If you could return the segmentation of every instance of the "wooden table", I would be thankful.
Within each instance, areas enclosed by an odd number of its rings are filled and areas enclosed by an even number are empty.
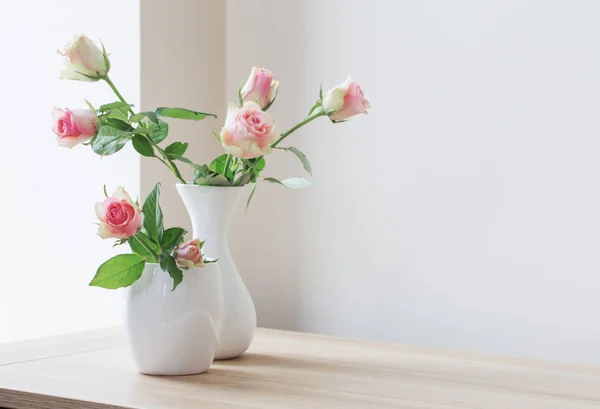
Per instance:
[[[360,409],[384,408],[429,409],[488,408],[492,409],[575,409],[600,408],[600,368],[596,367],[552,363],[372,342],[342,339],[281,331],[258,329],[255,341],[249,351],[239,359],[216,363],[207,374],[183,377],[154,377],[136,374],[119,330],[113,329],[0,345],[0,407],[49,409],[54,408],[93,409],[108,408],[179,409],[321,408]]]

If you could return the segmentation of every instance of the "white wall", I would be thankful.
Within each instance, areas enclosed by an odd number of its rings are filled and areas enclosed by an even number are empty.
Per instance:
[[[160,106],[181,107],[223,115],[225,76],[224,70],[225,58],[225,2],[210,0],[170,0],[167,7],[164,0],[143,0],[141,4],[141,104],[142,110],[153,110]],[[182,141],[191,143],[185,156],[197,163],[204,163],[221,154],[222,148],[212,134],[213,129],[221,129],[221,119],[208,118],[200,122],[176,120],[169,121],[169,137],[163,142],[164,146],[174,141]],[[185,209],[175,189],[176,179],[167,168],[155,159],[143,158],[141,186],[144,197],[157,182],[161,182],[162,203],[166,226],[186,226],[191,232],[191,226]],[[186,180],[191,180],[194,170],[182,163],[179,168]]]
[[[95,39],[101,37],[111,55],[113,67],[111,77],[126,97],[134,104],[139,103],[139,5],[137,1],[104,0],[100,8],[96,2],[69,0],[0,0],[0,49],[3,55],[0,67],[0,128],[3,136],[0,166],[0,181],[2,185],[0,251],[2,258],[0,294],[0,342],[115,325],[120,321],[120,308],[116,293],[87,286],[98,266],[115,252],[108,241],[102,241],[96,234],[94,203],[103,199],[102,186],[106,184],[109,190],[123,184],[134,196],[139,190],[139,159],[131,149],[102,160],[88,148],[80,146],[70,150],[58,147],[51,129],[51,110],[54,105],[61,107],[85,107],[84,97],[97,105],[115,100],[107,85],[58,80],[63,59],[55,52],[76,33],[83,32]]]
[[[289,139],[312,159],[315,186],[305,191],[289,192],[277,186],[260,186],[250,212],[237,216],[232,243],[234,255],[255,299],[261,325],[340,335],[600,364],[599,288],[600,284],[600,191],[596,188],[600,167],[600,101],[599,2],[590,1],[388,1],[310,0],[299,2],[229,0],[227,10],[227,97],[232,99],[252,64],[270,67],[281,81],[280,94],[273,113],[281,130],[300,120],[315,100],[321,76],[327,89],[351,74],[361,83],[373,106],[371,114],[334,126],[322,119]],[[269,156],[268,173],[274,177],[301,174],[302,170],[292,157]]]

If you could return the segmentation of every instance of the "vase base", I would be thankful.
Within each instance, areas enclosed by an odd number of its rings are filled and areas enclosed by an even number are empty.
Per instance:
[[[207,372],[209,368],[205,368],[207,369],[202,369],[186,371],[158,371],[152,370],[146,371],[142,370],[138,370],[139,373],[143,375],[150,376],[190,376],[203,374]]]
[[[213,359],[216,361],[224,361],[237,359],[243,355],[243,352],[242,354],[232,355],[217,356]]]

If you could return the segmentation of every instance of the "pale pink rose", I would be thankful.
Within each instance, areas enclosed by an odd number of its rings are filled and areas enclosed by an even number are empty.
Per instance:
[[[175,257],[177,264],[184,268],[197,267],[202,267],[204,266],[202,250],[203,243],[198,239],[194,239],[178,245],[175,251]]]
[[[100,222],[98,231],[98,235],[104,239],[110,238],[123,239],[129,238],[140,231],[143,219],[142,215],[142,211],[133,201],[123,187],[118,187],[113,195],[104,200],[102,203],[96,203],[95,208],[96,214]]]
[[[54,108],[52,113],[53,125],[53,132],[57,135],[58,145],[71,148],[80,143],[87,142],[97,134],[97,115],[89,110],[81,109],[76,109],[72,110],[66,109]]]
[[[345,120],[357,114],[367,113],[367,108],[370,108],[370,104],[365,98],[361,87],[349,77],[344,83],[326,92],[323,96],[323,107],[331,119],[336,121]]]
[[[272,152],[270,145],[271,141],[276,137],[274,122],[266,112],[262,111],[259,105],[251,101],[247,101],[241,109],[231,103],[229,105],[225,125],[222,129],[220,134],[223,146],[230,153],[238,157],[248,159],[258,157]]]
[[[257,102],[260,107],[263,108],[267,106],[275,97],[279,83],[279,81],[273,81],[273,74],[269,69],[253,67],[249,77],[246,83],[241,90],[242,102],[251,101]]]
[[[96,44],[84,35],[78,35],[61,50],[57,51],[65,57],[65,67],[61,74],[61,79],[67,79],[85,81],[91,82],[96,81],[107,74],[109,70],[109,65],[107,57],[103,53],[96,45]]]

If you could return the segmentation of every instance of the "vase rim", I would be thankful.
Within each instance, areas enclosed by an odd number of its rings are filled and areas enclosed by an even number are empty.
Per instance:
[[[178,183],[177,182],[176,187],[183,187],[198,188],[217,189],[232,188],[236,189],[245,187],[247,185],[235,186],[219,186],[207,185],[209,186],[201,185],[197,185],[193,183],[188,183],[184,184],[182,183]]]
[[[201,266],[197,266],[189,267],[190,268],[199,269],[203,269],[211,265],[215,265],[219,264],[219,259],[215,259],[211,257],[204,257],[206,258],[216,260],[210,263],[206,263]],[[145,261],[145,266],[149,266],[148,265],[157,267],[161,268],[159,263],[147,261],[146,263]]]

